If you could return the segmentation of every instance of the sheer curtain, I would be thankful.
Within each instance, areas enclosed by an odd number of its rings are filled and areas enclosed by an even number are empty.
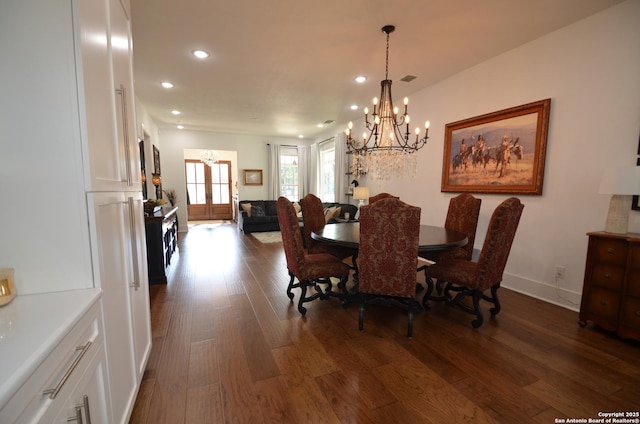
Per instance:
[[[343,203],[349,203],[349,200],[346,195],[347,190],[350,182],[349,179],[350,175],[346,175],[349,171],[348,160],[346,152],[347,135],[343,132],[339,132],[335,137],[335,187],[336,201]]]
[[[306,177],[306,185],[302,187],[302,193],[301,198],[310,193],[317,195],[318,191],[318,147],[317,142],[313,144],[304,148],[307,149],[307,155],[305,163],[306,165],[306,170],[302,171]]]
[[[299,176],[300,188],[300,198],[302,198],[307,194],[311,192],[310,179],[309,173],[311,156],[310,150],[311,150],[310,146],[299,146],[298,149]]]
[[[280,168],[279,159],[279,145],[269,144],[268,143],[269,177],[267,182],[268,186],[268,199],[277,199],[280,195],[280,186],[279,181],[280,177],[279,172]]]

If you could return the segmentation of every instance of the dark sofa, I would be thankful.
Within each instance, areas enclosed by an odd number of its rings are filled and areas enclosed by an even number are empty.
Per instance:
[[[238,227],[246,234],[254,232],[279,231],[279,226],[276,209],[276,200],[239,200],[238,223]],[[325,208],[340,206],[341,208],[339,216],[343,220],[345,213],[349,213],[352,220],[357,211],[357,206],[349,204],[331,203],[322,203]],[[249,216],[242,205],[247,203],[251,203],[251,216]]]

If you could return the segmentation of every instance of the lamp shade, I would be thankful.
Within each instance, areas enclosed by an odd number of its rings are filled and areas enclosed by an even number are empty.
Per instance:
[[[355,200],[367,200],[370,196],[370,192],[368,187],[363,187],[359,186],[354,188],[354,194],[353,196]]]
[[[618,167],[605,169],[599,187],[598,193],[603,194],[634,195],[640,194],[640,167],[636,166],[629,167]]]

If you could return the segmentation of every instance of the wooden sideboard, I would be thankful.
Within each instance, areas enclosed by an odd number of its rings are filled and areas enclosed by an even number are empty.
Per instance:
[[[579,324],[584,327],[589,319],[606,330],[616,331],[620,337],[640,340],[640,234],[630,233],[620,235],[603,232],[592,232],[587,234],[589,239],[583,290],[579,318]]]
[[[177,249],[178,226],[177,211],[178,207],[171,207],[167,208],[163,208],[159,211],[145,217],[147,256],[149,284],[167,283],[167,269],[171,264],[172,258]]]

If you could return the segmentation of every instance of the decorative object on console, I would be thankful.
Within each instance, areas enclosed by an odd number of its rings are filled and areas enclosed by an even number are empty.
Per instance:
[[[211,167],[212,166],[216,163],[217,163],[219,159],[219,155],[218,152],[210,150],[204,150],[206,151],[202,151],[200,157],[201,161]]]
[[[356,220],[359,219],[360,207],[364,205],[364,201],[369,199],[370,195],[370,192],[368,187],[363,187],[359,186],[359,187],[354,188],[354,196],[353,196],[355,200],[358,200],[358,210],[355,216],[354,217]]]
[[[626,234],[628,229],[629,212],[631,208],[632,200],[632,195],[640,194],[640,167],[633,166],[631,167],[622,167],[606,169],[602,177],[599,188],[598,193],[603,194],[612,194],[611,198],[605,228],[605,232],[617,234]]]
[[[0,268],[0,306],[3,306],[11,302],[15,298],[17,294],[15,285],[14,280],[14,268]]]
[[[161,177],[160,173],[152,173],[152,183],[156,188],[156,198],[160,200],[162,196],[162,192],[160,187],[161,185]]]
[[[163,192],[167,197],[171,206],[175,206],[176,200],[176,192],[174,189],[170,189],[168,190],[163,190]]]
[[[410,140],[410,118],[408,114],[408,98],[404,97],[404,112],[400,116],[398,109],[393,106],[391,90],[392,81],[388,78],[389,50],[389,34],[395,31],[395,26],[387,25],[382,28],[382,32],[386,35],[386,61],[385,78],[381,83],[381,91],[380,98],[373,98],[373,121],[369,121],[368,108],[365,108],[365,126],[369,133],[364,132],[361,142],[352,137],[353,122],[350,122],[346,131],[348,152],[354,154],[351,168],[351,172],[357,176],[368,171],[374,179],[383,179],[388,180],[393,176],[399,177],[405,174],[415,175],[417,160],[415,153],[426,144],[428,137],[429,121],[426,121],[424,137],[420,138],[420,128],[416,126],[415,141]]]

